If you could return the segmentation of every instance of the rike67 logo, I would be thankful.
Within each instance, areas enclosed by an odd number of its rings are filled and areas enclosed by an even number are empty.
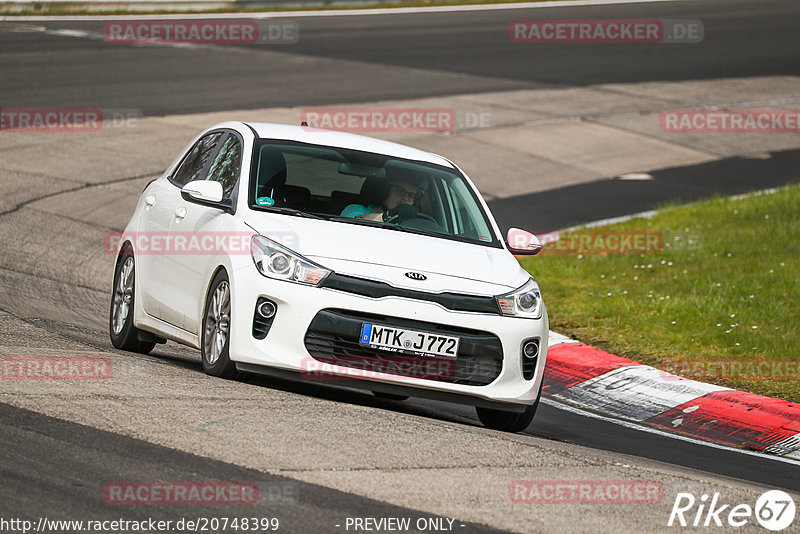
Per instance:
[[[698,498],[690,493],[678,493],[667,523],[668,526],[697,527],[707,527],[711,526],[741,528],[755,519],[762,527],[771,531],[782,531],[791,525],[795,516],[796,506],[794,501],[790,495],[780,490],[769,490],[760,496],[753,507],[748,504],[731,504],[721,502],[719,493],[714,493],[711,497],[707,494],[703,494]]]

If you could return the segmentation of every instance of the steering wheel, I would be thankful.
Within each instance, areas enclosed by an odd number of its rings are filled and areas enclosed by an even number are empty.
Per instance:
[[[418,212],[415,218],[420,218],[428,220],[438,225],[439,223],[430,215],[423,213]]]
[[[407,220],[400,223],[400,226],[406,227],[419,230],[443,233],[445,230],[432,216],[422,213],[418,213],[416,217]]]

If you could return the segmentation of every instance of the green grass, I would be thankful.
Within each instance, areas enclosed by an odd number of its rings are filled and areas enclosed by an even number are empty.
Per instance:
[[[373,4],[364,5],[356,1],[352,4],[332,5],[315,5],[309,2],[309,5],[292,7],[276,6],[253,8],[231,6],[217,9],[184,11],[164,10],[144,10],[140,11],[122,10],[97,10],[87,11],[85,2],[67,2],[56,4],[38,3],[34,9],[25,9],[17,11],[0,11],[0,16],[21,16],[44,15],[52,16],[65,15],[130,15],[163,14],[235,13],[290,12],[292,11],[368,9],[445,6],[492,4],[534,2],[547,1],[545,0],[402,0],[395,2],[380,1]]]
[[[522,265],[536,277],[548,308],[552,329],[612,353],[658,367],[676,359],[685,371],[689,363],[769,362],[789,371],[784,362],[800,362],[800,186],[790,186],[769,194],[758,194],[741,199],[717,198],[690,204],[664,206],[653,219],[637,219],[602,229],[663,232],[667,245],[662,252],[645,254],[545,253],[522,260]],[[744,373],[724,377],[719,371],[710,376],[681,372],[684,376],[800,403],[800,379],[772,376],[772,371],[755,375]]]

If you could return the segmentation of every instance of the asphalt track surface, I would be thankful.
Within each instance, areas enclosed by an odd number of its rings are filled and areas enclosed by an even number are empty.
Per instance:
[[[4,107],[117,107],[142,109],[145,116],[286,105],[314,105],[538,87],[564,87],[599,83],[795,74],[800,71],[800,35],[796,30],[800,4],[789,2],[697,1],[623,6],[447,14],[303,18],[300,43],[291,47],[261,47],[236,53],[202,48],[178,49],[109,46],[101,41],[22,31],[0,31],[0,101]],[[0,405],[1,501],[20,516],[39,516],[54,510],[78,510],[98,519],[109,514],[108,507],[84,489],[101,485],[113,475],[123,480],[176,479],[245,479],[280,485],[283,479],[5,405]],[[774,153],[769,160],[725,160],[699,166],[654,172],[654,180],[618,189],[614,179],[494,202],[493,209],[503,225],[512,225],[531,202],[546,206],[540,217],[543,228],[554,228],[648,209],[664,202],[757,190],[797,180],[798,152]],[[764,485],[800,491],[800,469],[790,465],[668,438],[575,414],[543,404],[526,435],[657,460],[673,466],[729,476]],[[533,48],[510,44],[503,36],[510,19],[559,18],[678,18],[703,20],[706,37],[702,46],[678,45],[603,46],[549,45]],[[302,516],[304,523],[288,531],[320,531],[330,527],[331,515],[412,516],[419,513],[341,492],[291,480],[300,491],[300,505],[264,504],[263,514],[280,513],[288,524]],[[250,383],[303,395],[477,426],[473,410],[424,401],[392,402],[345,390],[249,378]],[[105,332],[80,324],[58,323],[29,316],[25,321],[106,351],[110,349]],[[103,24],[86,22],[38,24],[99,31]],[[174,518],[174,511],[147,508],[147,515]],[[200,363],[166,359],[167,364],[198,369]],[[464,531],[490,531],[471,524]],[[113,473],[101,471],[103,465],[113,466]],[[108,460],[98,463],[98,453]]]
[[[104,486],[110,480],[255,481],[263,498],[247,508],[246,517],[279,518],[281,531],[298,532],[321,532],[333,530],[337,524],[344,525],[347,517],[408,517],[414,522],[429,515],[286,478],[196,456],[149,443],[45,416],[37,413],[0,404],[0,444],[3,450],[2,484],[0,491],[5,516],[10,515],[36,523],[39,517],[55,519],[68,513],[70,517],[103,521],[124,518],[129,521],[186,519],[195,521],[201,517],[242,517],[241,506],[215,506],[212,514],[202,506],[184,506],[178,515],[171,505],[141,507],[109,506],[96,488]],[[459,530],[467,532],[500,532],[485,526],[461,523]]]
[[[373,101],[529,88],[583,86],[593,84],[798,74],[800,70],[800,35],[795,24],[800,17],[799,3],[776,0],[695,0],[686,2],[471,12],[298,18],[301,39],[295,44],[248,46],[232,48],[172,48],[105,44],[102,40],[103,22],[60,22],[4,23],[15,32],[0,32],[0,72],[4,73],[0,88],[0,103],[5,107],[34,107],[137,108],[146,116],[226,110]],[[510,42],[507,31],[511,20],[543,18],[683,19],[703,21],[705,37],[701,44],[520,44]],[[27,26],[91,31],[101,36],[96,40],[20,31]]]
[[[769,159],[757,159],[736,157],[683,167],[665,169],[651,172],[652,179],[637,181],[622,180],[616,177],[535,193],[491,201],[489,205],[501,228],[519,227],[545,231],[555,230],[610,218],[648,211],[669,203],[689,202],[717,195],[734,195],[778,187],[797,182],[800,165],[800,150],[789,150],[771,153]]]

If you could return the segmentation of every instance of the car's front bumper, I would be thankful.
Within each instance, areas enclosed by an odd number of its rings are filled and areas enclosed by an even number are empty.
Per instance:
[[[528,405],[536,401],[544,372],[548,337],[547,312],[538,320],[502,316],[498,314],[457,311],[450,310],[438,303],[393,296],[374,298],[332,289],[308,286],[266,278],[248,265],[231,273],[232,295],[232,323],[230,355],[241,369],[255,372],[280,369],[287,375],[316,382],[331,381],[381,391],[436,398],[475,405],[503,404]],[[451,361],[425,358],[430,367],[393,366],[391,372],[380,372],[390,368],[374,364],[379,358],[370,358],[371,349],[359,350],[357,341],[353,342],[353,332],[362,321],[370,321],[460,336],[462,340],[456,365]],[[277,311],[265,339],[257,339],[251,334],[256,304],[259,297],[266,297],[277,305]],[[539,341],[539,352],[532,378],[524,379],[522,345],[536,337]],[[436,376],[417,372],[421,369],[445,369]]]

